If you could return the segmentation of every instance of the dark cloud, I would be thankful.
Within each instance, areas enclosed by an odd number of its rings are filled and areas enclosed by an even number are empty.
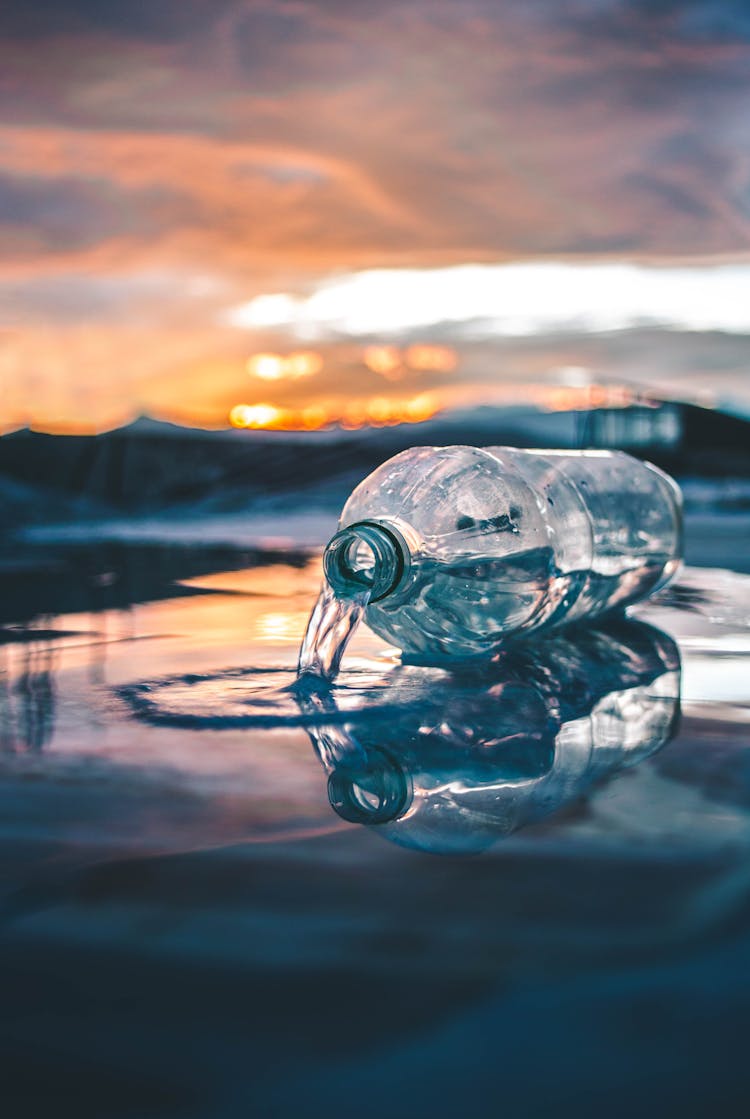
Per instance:
[[[105,240],[132,236],[139,241],[178,224],[185,204],[176,194],[169,194],[159,187],[142,190],[123,190],[107,178],[78,179],[70,176],[39,179],[29,176],[0,175],[0,229],[4,229],[5,252],[12,257],[15,250],[22,253],[58,253],[84,250]]]
[[[61,16],[49,17],[49,42],[26,52],[15,43],[0,63],[9,124],[102,133],[133,134],[133,162],[151,159],[151,187],[175,198],[176,216],[163,209],[165,230],[194,227],[193,241],[203,255],[210,228],[217,252],[244,237],[249,254],[274,245],[290,268],[295,253],[308,262],[317,251],[322,267],[403,262],[554,253],[673,255],[734,251],[750,238],[745,226],[748,173],[741,154],[750,116],[750,50],[743,40],[743,14],[738,4],[722,8],[721,34],[707,18],[717,5],[594,1],[497,4],[481,1],[369,5],[339,2],[237,3],[223,5],[165,4],[154,17],[151,8],[81,3],[61,6],[87,33],[106,35],[98,51],[84,35],[57,47]],[[222,141],[204,156],[225,172],[221,189],[208,189],[199,169],[177,172],[135,138],[163,135],[165,151],[176,134]],[[289,156],[252,159],[250,174],[239,167],[228,147],[238,143],[260,144]],[[118,159],[94,172],[117,190],[128,171]],[[153,206],[137,204],[144,216],[143,241],[151,246]],[[173,47],[164,48],[159,27],[171,26]],[[274,190],[264,190],[251,169],[256,166]],[[73,159],[63,173],[76,177]]]
[[[265,69],[278,58],[279,53],[291,48],[312,52],[323,37],[304,12],[300,12],[299,8],[291,8],[282,5],[275,7],[259,7],[237,12],[232,25],[232,36],[236,47],[237,55],[246,70]],[[336,38],[341,40],[341,36],[336,34]]]
[[[36,0],[32,3],[21,0],[4,0],[0,25],[3,39],[38,40],[66,36],[103,34],[109,36],[158,43],[181,41],[205,34],[214,27],[224,12],[236,6],[235,2],[224,0]]]
[[[549,29],[573,31],[582,42],[615,42],[622,47],[677,43],[717,44],[750,41],[750,11],[746,0],[565,0],[514,0],[500,5],[494,0],[413,0],[408,6],[389,0],[374,5],[367,0],[158,0],[37,0],[33,4],[19,0],[4,0],[0,25],[3,38],[30,41],[69,36],[104,36],[161,44],[203,40],[227,22],[248,64],[262,62],[263,52],[275,53],[280,47],[303,46],[324,39],[353,42],[362,34],[371,40],[373,32],[387,37],[388,26],[396,24],[405,30],[418,26],[462,36],[476,27],[521,31],[524,27],[537,32]]]
[[[692,192],[679,185],[647,172],[637,172],[626,176],[624,183],[625,188],[650,197],[656,201],[657,206],[664,205],[676,213],[683,214],[698,221],[711,220],[711,208],[708,202],[703,201]]]
[[[686,40],[707,43],[738,42],[750,42],[750,8],[746,0],[635,0],[623,6],[634,11],[645,21],[660,21]]]
[[[714,45],[750,41],[750,12],[746,0],[572,0],[563,4],[555,0],[527,0],[526,3],[509,5],[525,22],[573,31],[584,42],[612,43],[625,48],[690,44]],[[490,2],[484,7],[490,17],[493,6]]]
[[[203,321],[186,293],[148,277],[208,277],[225,286],[226,306],[267,291],[308,289],[323,275],[360,268],[543,257],[672,259],[750,253],[750,6],[747,1],[665,0],[347,0],[38,0],[5,0],[0,17],[0,281],[15,288],[18,321],[82,330],[71,366],[95,368],[88,334],[99,321],[96,346],[124,371],[126,360],[177,381],[195,350],[209,358],[222,347],[218,307],[203,305]],[[133,323],[157,323],[159,314],[186,320],[141,348],[122,346]],[[40,332],[18,343],[18,369],[36,358]],[[48,339],[55,364],[66,348]]]
[[[374,70],[377,59],[377,45],[367,41],[361,30],[353,34],[343,25],[334,20],[320,18],[319,13],[296,5],[278,5],[235,12],[228,35],[232,54],[247,88],[268,95],[309,88],[317,88],[349,83]]]
[[[64,324],[72,322],[101,322],[126,321],[136,314],[141,322],[150,307],[159,306],[163,315],[164,309],[172,304],[179,291],[175,292],[175,277],[171,276],[147,274],[135,277],[104,275],[45,277],[0,284],[0,305],[6,308],[11,324]]]

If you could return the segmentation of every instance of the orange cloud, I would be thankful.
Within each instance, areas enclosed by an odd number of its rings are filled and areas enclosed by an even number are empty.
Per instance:
[[[270,329],[244,337],[221,320],[222,311],[270,291],[306,294],[323,276],[367,268],[538,258],[679,259],[750,255],[749,167],[743,150],[750,97],[750,37],[743,5],[621,3],[504,5],[481,0],[427,0],[371,6],[341,2],[278,4],[223,0],[210,5],[30,5],[8,0],[0,49],[0,241],[0,298],[10,311],[0,367],[6,415],[46,422],[109,423],[145,408],[218,424],[247,393],[249,352],[321,348],[320,339],[291,340]],[[437,330],[430,344],[460,351],[460,361],[407,355],[423,338],[399,339],[399,364],[372,370],[357,353],[335,343],[315,378],[282,378],[274,407],[328,410],[338,399],[365,413],[390,374],[408,394],[491,382],[491,372],[475,367],[472,347]],[[516,371],[526,376],[528,352],[516,346]]]

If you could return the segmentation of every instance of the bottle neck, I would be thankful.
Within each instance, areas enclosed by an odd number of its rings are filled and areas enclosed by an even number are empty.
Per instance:
[[[338,598],[346,599],[368,593],[369,602],[376,602],[393,593],[402,582],[409,566],[410,556],[408,545],[396,528],[375,521],[361,521],[345,527],[331,539],[324,554],[323,564],[326,580]]]

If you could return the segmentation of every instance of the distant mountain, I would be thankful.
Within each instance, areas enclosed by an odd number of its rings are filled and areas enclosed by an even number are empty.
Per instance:
[[[354,483],[391,455],[410,446],[459,444],[575,447],[582,446],[619,446],[658,463],[676,475],[750,476],[750,424],[747,420],[690,405],[656,405],[652,407],[584,412],[546,412],[530,407],[503,408],[483,407],[439,415],[422,424],[346,431],[337,428],[314,432],[248,431],[200,431],[143,418],[118,430],[94,436],[48,435],[25,430],[0,437],[0,513],[5,524],[111,511],[140,512],[178,506],[185,512],[241,508],[272,499],[283,505],[286,495],[309,495],[310,501],[339,503]]]
[[[514,442],[524,445],[552,440],[567,446],[575,445],[575,422],[571,416],[518,409],[478,409],[472,412],[442,416],[424,424],[346,431],[338,428],[315,432],[252,431],[203,431],[142,419],[121,429],[95,436],[48,435],[25,430],[0,437],[0,475],[19,483],[124,509],[145,509],[161,504],[212,498],[218,500],[230,491],[243,500],[268,494],[310,489],[338,476],[363,475],[400,449],[417,444]]]

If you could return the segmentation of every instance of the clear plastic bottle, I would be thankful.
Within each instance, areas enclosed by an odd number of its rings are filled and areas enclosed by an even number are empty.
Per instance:
[[[407,656],[430,661],[488,655],[510,635],[592,618],[635,601],[662,587],[678,570],[681,553],[681,494],[675,482],[659,469],[619,451],[551,451],[454,446],[412,448],[385,462],[355,489],[342,511],[339,530],[325,550],[324,566],[327,582],[338,600],[366,597],[365,621],[377,634],[399,646]]]

